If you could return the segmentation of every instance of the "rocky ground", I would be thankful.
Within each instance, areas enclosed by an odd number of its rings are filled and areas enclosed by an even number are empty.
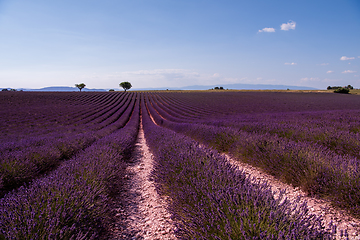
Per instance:
[[[149,239],[153,240],[160,239],[176,239],[174,232],[175,228],[172,223],[170,216],[166,209],[166,200],[157,194],[154,183],[150,176],[153,165],[153,157],[149,150],[144,137],[144,133],[142,127],[142,123],[140,128],[138,138],[132,160],[127,169],[128,173],[125,180],[124,188],[122,192],[114,202],[117,222],[112,227],[112,234],[111,239]]]
[[[245,163],[233,160],[229,155],[225,155],[230,162],[235,165],[244,170],[245,174],[254,179],[254,181],[259,180],[267,181],[271,187],[272,191],[274,192],[275,198],[281,189],[286,191],[285,196],[288,200],[294,203],[300,198],[300,203],[307,202],[309,210],[309,214],[314,214],[317,216],[321,216],[324,220],[325,226],[328,226],[330,222],[331,222],[337,225],[337,239],[346,239],[345,232],[347,232],[349,239],[360,239],[360,221],[350,216],[343,210],[337,209],[331,206],[331,202],[307,196],[307,194],[300,189],[289,185],[279,181],[272,176],[263,172],[262,170]]]

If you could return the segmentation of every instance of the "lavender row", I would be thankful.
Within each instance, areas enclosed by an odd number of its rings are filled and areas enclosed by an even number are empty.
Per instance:
[[[13,97],[10,105],[4,100],[1,105],[2,109],[5,109],[0,122],[0,126],[3,126],[2,131],[2,136],[8,139],[13,137],[17,138],[30,136],[31,134],[42,135],[54,132],[54,131],[63,132],[80,132],[84,129],[84,125],[82,124],[84,118],[91,115],[96,118],[96,113],[99,109],[98,108],[104,109],[105,106],[111,102],[104,102],[96,108],[90,105],[71,106],[68,102],[58,98],[63,94],[55,93],[51,96],[45,94],[39,95],[34,93],[24,95],[20,93],[13,96]],[[119,102],[114,102],[114,99],[112,99],[113,108],[119,105]],[[30,98],[29,103],[25,102]],[[75,94],[79,97],[83,95]],[[114,96],[118,96],[122,94],[117,94]]]
[[[112,195],[119,189],[124,173],[124,156],[130,151],[136,139],[139,123],[139,102],[137,101],[131,119],[125,127],[102,139],[75,157],[61,165],[56,171],[45,177],[34,181],[27,187],[23,187],[6,195],[0,202],[0,232],[3,238],[10,239],[97,239],[105,230],[111,218],[111,210],[108,204]]]
[[[133,110],[136,98],[135,94],[130,104],[121,108],[121,117],[114,122],[104,127],[98,131],[92,131],[82,134],[65,136],[48,139],[48,138],[37,140],[38,146],[31,145],[28,147],[19,148],[19,145],[16,146],[18,150],[7,151],[3,151],[0,156],[0,196],[12,189],[17,187],[26,182],[44,173],[53,169],[60,164],[62,160],[69,159],[80,150],[89,146],[97,140],[107,135],[124,126],[127,122]],[[26,141],[22,142],[25,146],[30,145]]]
[[[178,122],[185,122],[183,121],[190,122],[195,122],[198,120],[199,116],[204,117],[202,114],[193,112],[191,114],[187,112],[184,108],[180,110],[175,108],[177,107],[173,105],[169,106],[166,106],[166,103],[162,102],[159,101],[156,97],[149,95],[148,95],[150,102],[153,106],[160,114],[163,117],[171,121]]]
[[[325,111],[308,113],[286,114],[277,114],[275,119],[269,117],[264,114],[255,118],[245,119],[240,116],[238,117],[230,117],[225,120],[207,121],[203,123],[210,125],[230,127],[248,132],[269,133],[295,141],[299,142],[304,141],[320,144],[341,155],[350,155],[354,157],[360,158],[360,133],[359,135],[360,124],[359,111],[350,110],[352,111],[341,111],[341,115],[336,111]]]
[[[105,92],[107,93],[101,92],[88,92],[84,93],[74,93],[64,97],[63,98],[64,101],[68,101],[69,104],[89,104],[95,107],[100,105],[104,102],[108,102],[110,100],[114,98],[114,96],[118,95],[119,94],[115,92],[111,93]]]
[[[306,113],[302,112],[298,113],[274,114],[263,114],[244,119],[243,116],[231,116],[226,118],[226,120],[206,121],[203,122],[209,125],[222,126],[226,127],[231,126],[231,127],[253,133],[255,132],[263,134],[268,133],[274,134],[278,136],[287,138],[293,141],[300,142],[311,142],[322,145],[340,155],[350,155],[354,157],[360,158],[360,136],[358,132],[360,127],[359,123],[360,119],[357,111],[351,110],[346,111],[326,111]],[[176,122],[190,122],[184,117],[183,121],[178,117],[168,114],[168,110],[164,111],[163,107],[153,100],[152,103],[157,112],[165,119]]]
[[[149,110],[153,118],[157,124],[167,127],[177,132],[185,134],[205,144],[222,152],[229,152],[234,158],[262,168],[267,172],[286,182],[300,187],[304,190],[311,194],[330,199],[336,205],[348,210],[355,216],[360,216],[360,160],[349,156],[342,156],[335,153],[322,145],[306,142],[298,142],[289,140],[270,134],[251,133],[235,130],[233,128],[209,126],[207,125],[183,123],[176,123],[168,121],[160,117],[150,104]]]
[[[116,99],[118,100],[110,103],[108,102],[103,102],[106,104],[102,104],[95,110],[88,115],[82,117],[80,124],[95,124],[99,122],[101,122],[102,119],[104,119],[103,117],[108,115],[109,111],[111,113],[119,106],[123,106],[126,101],[127,100],[131,99],[131,94],[123,94],[120,99]],[[100,117],[100,121],[99,119]]]
[[[327,111],[360,110],[360,100],[359,96],[353,95],[343,95],[316,93],[302,93],[280,92],[238,91],[218,91],[208,92],[204,91],[192,92],[187,92],[164,92],[155,94],[175,99],[179,103],[186,108],[192,107],[194,109],[205,109],[217,117],[224,117],[236,115],[249,115],[271,113],[286,113],[299,112],[307,113],[315,111]]]
[[[187,96],[191,97],[205,95],[212,95],[205,99],[201,98],[201,105],[210,105],[206,102],[216,103],[214,101],[218,100],[218,104],[215,104],[211,115],[215,116],[217,121],[209,120],[209,116],[205,114],[201,117],[204,123],[215,123],[227,126],[233,125],[236,126],[240,124],[256,122],[258,123],[265,122],[263,123],[271,122],[289,125],[287,124],[310,128],[316,127],[334,130],[347,131],[354,133],[360,132],[359,120],[360,121],[359,111],[356,107],[356,102],[360,106],[359,101],[350,101],[354,104],[345,107],[351,107],[348,109],[343,109],[331,108],[331,104],[325,108],[320,110],[314,109],[307,109],[303,111],[294,100],[299,99],[292,99],[286,95],[304,98],[301,102],[304,105],[310,105],[306,100],[306,94],[283,94],[283,99],[278,97],[278,100],[292,100],[294,101],[282,104],[274,103],[271,98],[276,96],[276,94],[270,94],[263,99],[261,105],[257,105],[256,101],[262,93],[253,93],[253,99],[245,98],[241,92],[237,93],[232,92],[225,94],[207,94],[203,93],[191,94],[177,94],[177,97]],[[157,93],[153,100],[163,108],[167,112],[175,117],[180,115],[184,119],[189,118],[185,115],[189,106],[166,102],[164,99],[172,94]],[[319,94],[317,98],[320,103],[329,101],[328,94]],[[239,108],[239,111],[232,111],[226,112],[221,109],[226,106],[235,109],[240,107],[247,107],[244,109]],[[284,105],[294,106],[294,109],[283,109]],[[175,109],[179,109],[175,115],[172,113]],[[248,107],[252,110],[258,110],[255,112],[249,111]],[[219,104],[224,107],[219,109]],[[231,94],[236,94],[236,98]],[[196,101],[192,105],[200,102]]]
[[[6,141],[2,141],[1,147],[0,148],[0,152],[14,151],[19,150],[23,148],[35,145],[36,146],[41,146],[46,139],[52,140],[58,138],[66,138],[67,135],[75,135],[79,133],[93,132],[94,130],[98,130],[102,128],[115,122],[121,115],[128,106],[129,102],[127,102],[126,105],[118,105],[121,107],[120,111],[117,111],[117,114],[114,114],[107,119],[101,123],[100,128],[99,125],[100,124],[91,126],[82,124],[77,120],[76,126],[70,125],[65,126],[62,128],[53,126],[49,128],[50,133],[44,134],[39,134],[39,132],[33,132],[32,136],[28,136],[25,138],[21,138],[21,137],[21,133],[17,132],[13,133],[20,137],[19,141],[11,141],[11,139],[7,139]],[[39,121],[38,125],[42,125],[43,123]],[[135,97],[134,95],[128,99],[132,99]],[[94,112],[91,113],[94,114]]]
[[[87,126],[96,125],[95,129],[99,129],[116,121],[123,113],[127,108],[127,107],[131,101],[132,102],[135,97],[135,93],[127,93],[125,98],[121,101],[113,105],[111,105],[107,111],[101,114],[97,118],[90,122],[86,124]]]
[[[80,110],[84,105],[80,104],[73,106],[69,105],[67,101],[63,100],[62,97],[70,97],[69,93],[64,95],[59,93],[51,93],[53,94],[45,93],[15,93],[11,94],[0,95],[1,103],[1,111],[3,116],[2,120],[14,120],[18,119],[24,121],[30,121],[33,119],[25,119],[25,117],[30,117],[39,119],[44,118],[51,118],[57,115],[56,113],[61,112],[61,113],[66,112],[66,109],[73,111]]]
[[[210,111],[201,107],[192,107],[191,104],[181,103],[183,102],[178,102],[178,99],[173,99],[169,98],[164,94],[149,94],[150,97],[157,102],[163,105],[167,105],[169,110],[177,112],[177,115],[181,113],[182,117],[189,118],[193,118],[197,119],[200,117],[205,118],[213,113],[213,111]]]
[[[106,135],[112,132],[117,129],[124,127],[133,113],[134,108],[139,97],[136,93],[133,93],[126,103],[120,107],[118,111],[107,119],[99,124],[102,128],[98,131],[97,132],[101,137]]]
[[[211,114],[213,111],[213,109],[209,108],[208,107],[205,101],[201,106],[193,106],[192,101],[182,100],[180,98],[174,97],[164,94],[156,94],[157,96],[163,100],[163,102],[170,104],[173,106],[176,106],[180,108],[181,109],[185,109],[190,113],[198,113]]]
[[[17,131],[13,133],[16,136],[15,141],[20,138],[18,142],[22,142],[22,138],[29,139],[33,138],[32,136],[36,135],[35,139],[39,138],[39,137],[43,138],[48,137],[49,139],[54,138],[58,138],[62,135],[65,136],[69,134],[73,135],[78,133],[82,133],[94,131],[98,130],[116,121],[121,115],[126,108],[129,102],[133,96],[127,94],[128,102],[118,102],[113,104],[112,108],[114,108],[118,111],[115,112],[112,110],[110,115],[105,113],[105,117],[107,117],[106,121],[103,120],[103,116],[96,113],[96,110],[89,111],[82,119],[76,119],[69,123],[57,123],[62,125],[58,126],[51,125],[43,126],[50,123],[39,122],[35,122],[38,127],[31,128],[31,133],[28,129],[26,134],[25,136],[20,132]],[[93,115],[91,119],[101,118],[103,121],[99,124],[85,124],[84,120],[89,116],[87,115]],[[25,126],[22,128],[29,129]],[[121,107],[120,111],[117,110]],[[11,139],[10,137],[7,141]],[[105,103],[102,104],[105,105]],[[56,108],[56,106],[53,107]]]
[[[53,141],[57,139],[66,138],[70,135],[76,135],[78,131],[72,131],[73,126],[67,126],[66,129],[61,129],[60,128],[61,132],[56,131],[56,128],[52,130],[53,131],[49,134],[42,135],[36,134],[36,137],[28,137],[24,139],[20,139],[19,141],[3,141],[0,150],[1,153],[10,152],[19,150],[36,145],[34,146],[40,146],[45,145],[46,142]],[[118,128],[124,125],[124,121],[117,121],[128,107],[130,101],[128,101],[126,105],[122,105],[120,111],[110,117],[105,121],[100,124],[91,127],[84,125],[79,125],[75,128],[80,128],[82,134],[87,132],[91,135],[94,135],[94,130],[98,130],[107,126],[111,125],[111,127],[116,127]],[[124,115],[126,120],[128,119],[129,113]],[[133,104],[135,97],[134,94],[131,99]]]
[[[86,106],[84,110],[79,112],[74,116],[69,118],[68,120],[71,121],[78,121],[88,117],[94,114],[94,112],[95,112],[99,111],[105,107],[105,105],[109,105],[110,102],[114,105],[118,105],[119,99],[121,99],[125,96],[121,93],[117,93],[113,94],[107,93],[102,93],[101,96],[98,92],[95,96],[91,94],[87,93],[79,95],[75,98],[69,99],[65,99],[63,100],[67,100],[67,104],[72,105],[79,105]],[[84,96],[87,96],[86,101],[80,101],[80,98]]]
[[[126,102],[130,100],[131,100],[132,96],[133,98],[132,94],[121,94],[123,95],[118,95],[116,99],[112,102],[106,105],[109,105],[103,108],[107,110],[102,114],[98,114],[101,116],[93,120],[95,120],[96,121],[91,121],[91,124],[101,123],[102,122],[110,117],[116,113],[117,113],[121,106],[126,105]]]
[[[256,132],[261,134],[270,133],[280,137],[288,138],[292,141],[301,142],[312,142],[317,145],[321,145],[338,154],[346,157],[348,155],[360,159],[360,125],[359,111],[353,110],[345,111],[326,111],[306,113],[302,112],[298,113],[263,114],[246,118],[238,115],[228,117],[224,120],[203,121],[205,124],[219,126],[230,127],[252,133]],[[151,102],[153,106],[162,117],[173,122],[194,122],[189,119],[182,116],[177,116],[170,110],[152,98]]]
[[[156,125],[152,122],[144,104],[142,104],[142,113],[145,136],[148,144],[155,157],[155,165],[153,176],[158,185],[158,190],[171,198],[169,209],[178,228],[177,236],[182,239],[332,239],[332,233],[324,230],[321,220],[307,214],[307,205],[290,206],[289,202],[282,197],[275,200],[268,185],[261,182],[252,182],[243,172],[238,170],[227,162],[223,157],[215,152],[204,148],[194,141],[187,137]],[[331,230],[335,230],[334,225]]]

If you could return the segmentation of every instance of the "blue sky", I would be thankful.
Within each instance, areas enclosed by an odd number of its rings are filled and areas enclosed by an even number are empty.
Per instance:
[[[232,83],[261,84],[276,84],[306,86],[324,89],[329,85],[351,85],[360,89],[360,0],[325,1],[321,0],[283,1],[270,0],[257,1],[205,0],[101,0],[65,0],[59,1],[37,0],[0,0],[0,87],[23,88],[39,88],[49,86],[72,86],[76,83],[84,82],[88,88],[117,88],[121,81],[130,81],[134,88],[159,87],[179,87],[191,85],[223,85]]]

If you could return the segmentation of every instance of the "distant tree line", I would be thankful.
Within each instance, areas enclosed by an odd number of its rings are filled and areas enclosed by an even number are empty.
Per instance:
[[[347,89],[351,90],[349,89],[354,89],[352,85],[349,85],[345,86],[329,86],[328,85],[327,90],[332,90],[344,88]]]
[[[18,91],[15,89],[9,89],[5,88],[0,91],[6,92],[4,91]]]
[[[334,93],[349,93],[351,89],[354,89],[352,85],[348,85],[343,87],[341,86],[329,86],[328,85],[327,90],[334,90]]]
[[[214,87],[215,90],[223,90],[225,89],[221,86],[219,87]]]

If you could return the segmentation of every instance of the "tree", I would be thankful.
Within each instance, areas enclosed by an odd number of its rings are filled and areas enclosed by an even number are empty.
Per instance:
[[[75,84],[75,85],[78,89],[79,87],[80,93],[82,89],[85,88],[86,85],[83,83],[79,83],[81,84]]]
[[[130,89],[132,86],[130,82],[122,82],[118,85],[121,87],[125,90],[126,93],[126,90]]]
[[[349,93],[350,90],[347,88],[341,88],[343,87],[336,89],[335,88],[334,93],[342,93],[346,94]]]

